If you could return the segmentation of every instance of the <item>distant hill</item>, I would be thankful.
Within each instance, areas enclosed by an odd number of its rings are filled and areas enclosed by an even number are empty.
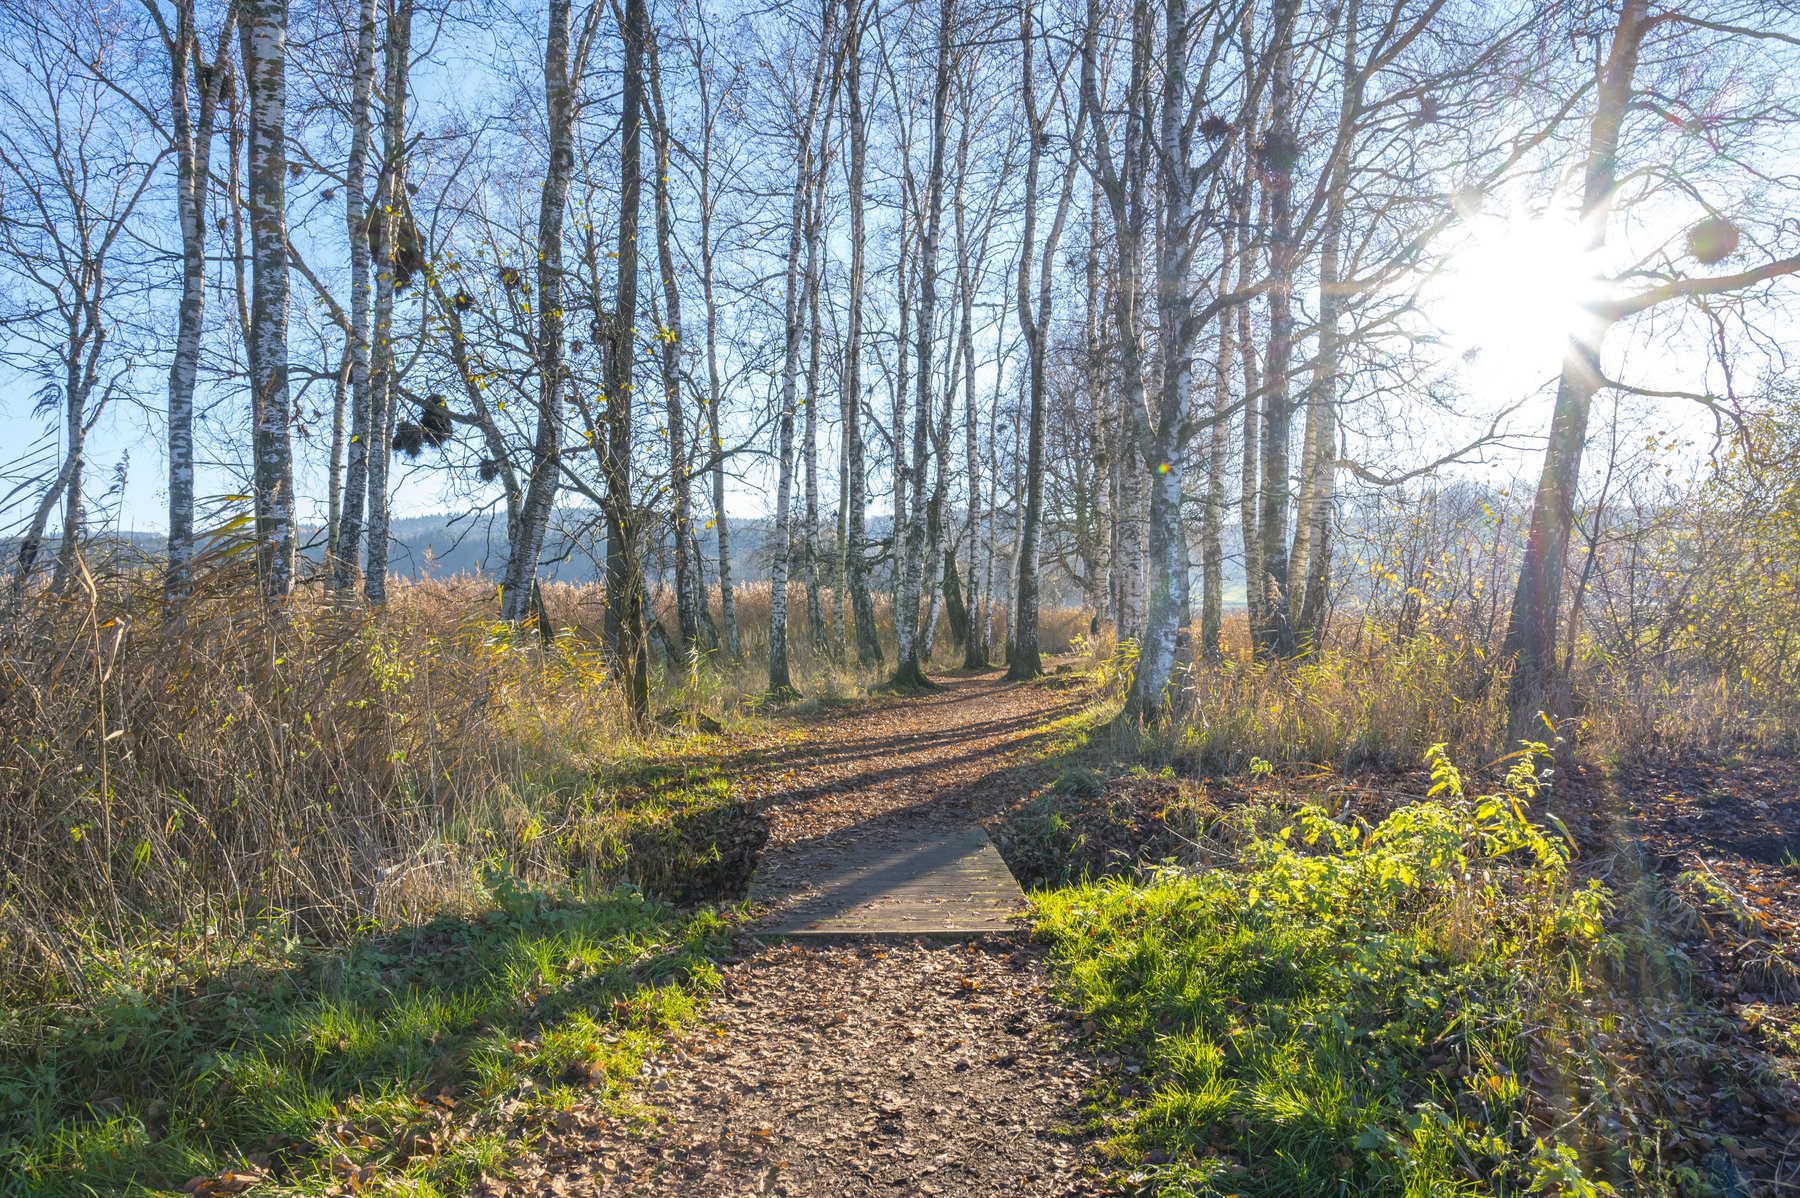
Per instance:
[[[390,525],[390,567],[394,574],[407,579],[479,574],[498,576],[504,569],[507,549],[503,516],[439,514],[395,518]],[[604,554],[603,525],[591,508],[558,511],[544,549],[541,573],[548,581],[584,582],[598,579]],[[730,521],[733,578],[738,581],[764,581],[771,575],[773,521],[765,517]],[[162,533],[106,533],[96,542],[147,558],[161,556],[167,543]],[[308,524],[301,529],[301,555],[315,562],[323,560],[324,527]],[[716,577],[716,534],[704,526],[697,531],[709,581]],[[869,521],[869,535],[878,539],[888,536],[889,520],[882,518]],[[17,548],[17,538],[0,538],[0,560],[10,561]],[[53,561],[59,541],[47,538],[40,561]],[[647,565],[654,577],[668,564],[653,558]]]
[[[442,513],[393,519],[390,526],[390,569],[394,575],[410,580],[476,575],[498,577],[504,570],[507,549],[503,515]],[[580,508],[558,511],[544,549],[540,573],[545,580],[578,583],[597,581],[603,568],[603,526],[595,510]],[[762,517],[730,521],[733,580],[742,583],[769,580],[772,563],[773,520]],[[160,557],[166,542],[160,533],[109,533],[98,541],[125,549],[130,556]],[[1079,591],[1060,571],[1047,565],[1045,602],[1080,604]],[[884,542],[891,534],[892,518],[884,516],[868,520],[868,535],[878,543],[876,585],[882,585],[888,569]],[[1241,607],[1244,591],[1234,546],[1228,546],[1224,604]],[[707,583],[716,582],[716,534],[703,523],[697,530]],[[301,529],[302,555],[316,564],[323,559],[324,528],[309,524]],[[659,538],[646,567],[652,582],[668,581],[671,569],[664,539]],[[0,561],[10,562],[17,540],[0,540]],[[54,559],[57,541],[47,540],[41,559],[46,565]],[[835,538],[834,526],[825,535]]]

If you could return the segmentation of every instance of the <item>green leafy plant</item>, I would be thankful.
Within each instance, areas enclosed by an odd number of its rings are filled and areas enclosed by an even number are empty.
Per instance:
[[[1536,745],[1519,753],[1499,790],[1471,797],[1442,747],[1432,750],[1433,794],[1371,826],[1304,807],[1266,834],[1251,834],[1227,866],[1163,871],[1146,882],[1111,880],[1038,894],[1039,930],[1051,941],[1065,993],[1092,1019],[1121,1069],[1099,1096],[1108,1147],[1141,1192],[1174,1195],[1338,1195],[1342,1193],[1604,1192],[1560,1146],[1540,1147],[1524,1078],[1541,1065],[1531,1029],[1543,1013],[1578,996],[1608,898],[1603,888],[1570,881],[1568,840],[1531,820],[1528,806],[1543,782]]]

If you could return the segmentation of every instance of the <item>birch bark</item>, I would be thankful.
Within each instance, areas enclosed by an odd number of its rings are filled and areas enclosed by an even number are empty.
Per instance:
[[[852,0],[846,15],[845,58],[849,150],[848,193],[850,228],[849,287],[841,399],[847,496],[845,557],[858,661],[863,666],[879,664],[882,656],[868,580],[868,544],[866,530],[867,478],[863,429],[862,339],[864,314],[866,218],[864,197],[867,141],[860,66],[864,11],[861,0]]]
[[[1262,574],[1249,585],[1262,588],[1261,619],[1255,633],[1258,651],[1279,657],[1291,656],[1296,648],[1291,621],[1288,531],[1290,500],[1290,445],[1293,405],[1290,393],[1294,332],[1292,290],[1300,251],[1293,226],[1294,167],[1300,150],[1293,123],[1295,96],[1295,28],[1298,0],[1278,0],[1273,13],[1275,65],[1271,89],[1270,125],[1258,150],[1269,215],[1269,334],[1265,364],[1261,440],[1262,457],[1258,514]]]
[[[1015,303],[1027,350],[1023,497],[1018,544],[1008,679],[1024,680],[1042,673],[1039,627],[1040,580],[1039,564],[1043,499],[1043,464],[1046,412],[1048,331],[1050,327],[1056,254],[1072,198],[1082,132],[1089,108],[1083,102],[1070,135],[1069,156],[1063,171],[1057,204],[1041,247],[1036,244],[1037,194],[1049,107],[1039,110],[1033,73],[1033,11],[1029,4],[1021,6],[1021,89],[1027,117],[1029,143],[1022,200],[1022,230]],[[1084,78],[1091,65],[1084,54]]]
[[[283,599],[292,588],[296,539],[295,533],[287,329],[289,292],[286,216],[286,38],[288,11],[286,0],[247,0],[241,5],[240,28],[248,117],[247,174],[251,237],[251,292],[246,347],[249,360],[253,422],[253,490],[257,529],[258,569],[266,596]]]
[[[606,454],[607,592],[606,627],[632,716],[640,721],[648,717],[648,641],[640,543],[642,531],[634,503],[631,466],[639,252],[638,241],[642,179],[641,154],[646,44],[650,35],[645,0],[625,0],[622,30],[624,73],[621,101],[620,197],[615,298],[606,373],[607,450]],[[572,142],[573,96],[564,67],[563,102],[571,132],[564,134],[563,149],[553,152],[553,172],[558,178],[555,244],[539,243],[544,265],[540,272],[540,354],[545,363],[545,377],[555,385],[544,401],[561,407],[565,385],[560,257],[562,209],[573,164]]]
[[[181,233],[181,288],[174,349],[169,374],[168,446],[169,530],[165,592],[173,606],[191,592],[195,507],[194,401],[205,304],[206,199],[210,185],[211,153],[216,115],[230,76],[229,46],[237,16],[235,7],[227,11],[210,64],[200,42],[194,0],[177,0],[175,31],[169,31],[158,7],[151,7],[170,59],[171,111],[176,153],[177,215]],[[197,93],[198,113],[194,111],[192,93]]]
[[[659,59],[654,38],[646,38],[645,47],[648,56],[653,146],[655,158],[654,208],[659,272],[662,282],[665,311],[664,327],[658,330],[659,354],[669,449],[672,536],[679,647],[684,656],[699,639],[699,622],[690,548],[691,532],[691,485],[687,455],[688,430],[681,393],[682,320],[673,249],[673,222],[670,189],[670,133],[663,99]]]
[[[937,262],[942,219],[951,73],[951,42],[955,12],[955,0],[939,0],[932,108],[930,159],[926,179],[925,211],[919,233],[919,298],[916,331],[916,370],[912,438],[912,484],[904,553],[895,598],[895,619],[898,645],[894,685],[913,690],[929,685],[922,669],[920,611],[921,589],[925,582],[928,498],[924,478],[933,415],[932,374],[937,292]]]
[[[831,56],[836,4],[826,0],[822,28],[804,108],[794,114],[794,141],[798,156],[791,200],[784,296],[785,334],[778,433],[777,488],[771,590],[771,622],[768,679],[771,694],[793,694],[788,637],[788,585],[791,554],[795,424],[799,384],[801,341],[806,310],[802,271],[808,212],[814,181],[814,128],[822,101],[827,63]]]
[[[360,556],[368,483],[369,452],[386,452],[378,445],[372,422],[370,323],[372,254],[367,197],[367,166],[371,137],[376,29],[375,0],[359,0],[358,31],[353,70],[350,148],[345,177],[345,218],[350,260],[350,329],[347,348],[350,361],[351,428],[346,454],[343,503],[333,554],[331,586],[345,591],[354,585]]]
[[[403,213],[408,203],[405,182],[405,117],[411,49],[411,21],[414,0],[393,0],[389,8],[384,55],[382,146],[382,168],[374,216],[378,235],[371,240],[371,249],[379,248],[374,284],[369,454],[367,460],[367,539],[363,583],[365,598],[374,605],[385,604],[389,554],[391,448],[397,417],[399,390],[393,326],[394,303],[400,284],[400,257],[412,251],[402,244]]]
[[[1218,329],[1219,346],[1214,377],[1212,423],[1201,533],[1202,549],[1202,605],[1198,648],[1204,661],[1217,662],[1222,658],[1223,556],[1222,533],[1226,515],[1225,482],[1228,452],[1229,415],[1234,352],[1233,325],[1236,313],[1226,308],[1219,314]],[[1245,275],[1237,254],[1237,240],[1228,223],[1221,240],[1221,287],[1230,287],[1234,273],[1241,288]]]

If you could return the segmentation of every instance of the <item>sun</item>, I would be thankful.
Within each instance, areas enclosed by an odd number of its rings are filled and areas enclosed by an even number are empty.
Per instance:
[[[1463,236],[1423,295],[1425,313],[1445,347],[1458,361],[1459,370],[1480,385],[1523,394],[1557,371],[1571,336],[1587,318],[1585,305],[1597,295],[1593,264],[1575,225],[1542,217],[1476,217],[1462,227]]]

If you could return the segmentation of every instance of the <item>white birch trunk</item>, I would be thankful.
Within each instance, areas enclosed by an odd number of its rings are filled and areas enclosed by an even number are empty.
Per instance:
[[[926,208],[920,228],[919,257],[919,298],[915,339],[915,395],[912,436],[912,484],[906,534],[906,543],[895,598],[897,641],[896,685],[912,689],[927,684],[922,667],[920,605],[925,578],[928,530],[925,473],[934,408],[931,393],[937,290],[937,268],[942,219],[951,67],[951,38],[955,9],[954,0],[940,0],[934,72],[930,157],[926,182]]]
[[[171,111],[177,163],[177,215],[181,233],[181,288],[174,348],[169,372],[168,449],[168,510],[169,534],[165,592],[173,605],[191,592],[195,509],[194,399],[204,321],[206,225],[205,203],[209,188],[211,153],[216,115],[231,67],[227,49],[236,17],[235,10],[228,14],[219,36],[220,42],[208,67],[201,48],[193,0],[179,0],[175,34],[163,31],[171,69]],[[197,82],[198,112],[193,111],[189,82]],[[195,68],[190,80],[190,58]]]
[[[257,520],[258,564],[265,593],[275,600],[287,596],[293,584],[295,529],[287,332],[289,292],[285,183],[287,174],[285,57],[288,10],[286,0],[249,0],[241,6],[241,36],[248,108],[248,200],[250,209],[252,288],[247,336],[254,432],[254,501]]]
[[[859,664],[868,666],[880,663],[882,656],[868,580],[868,550],[866,530],[867,478],[862,423],[863,392],[861,367],[865,277],[865,177],[867,148],[860,65],[864,9],[853,0],[847,13],[845,52],[849,149],[848,197],[850,220],[850,262],[841,404],[844,442],[844,468],[847,480],[844,554]]]
[[[834,51],[831,45],[835,5],[827,0],[821,35],[812,72],[809,95],[804,110],[795,114],[794,140],[798,154],[791,202],[784,298],[785,333],[778,432],[778,466],[773,559],[771,574],[771,620],[769,664],[769,691],[777,695],[793,692],[787,632],[788,582],[793,533],[791,504],[793,487],[795,422],[799,388],[800,344],[806,312],[802,261],[811,193],[814,186],[814,127],[819,112],[828,60]]]
[[[654,38],[647,38],[645,47],[648,57],[655,160],[654,205],[659,273],[662,279],[665,310],[664,328],[659,330],[661,378],[669,447],[671,510],[679,650],[684,656],[700,638],[693,565],[690,549],[692,496],[687,455],[688,428],[680,390],[680,355],[682,351],[682,318],[673,249],[673,221],[670,188],[670,136],[663,100],[659,60]]]
[[[382,234],[373,243],[381,250],[374,281],[373,332],[373,377],[371,389],[371,441],[367,463],[367,539],[363,577],[364,597],[372,604],[385,604],[389,554],[390,464],[398,410],[399,384],[394,346],[393,318],[399,257],[406,251],[400,244],[401,214],[407,203],[405,184],[405,113],[408,91],[413,0],[395,0],[390,9],[384,54],[383,121],[383,168],[375,215]]]
[[[347,337],[350,366],[351,427],[346,453],[344,496],[334,548],[330,586],[345,592],[355,585],[359,567],[367,497],[370,452],[385,454],[374,431],[371,383],[371,243],[367,193],[367,168],[371,138],[376,30],[375,0],[359,0],[357,42],[353,67],[350,148],[345,177],[345,218],[350,260],[350,329]]]

